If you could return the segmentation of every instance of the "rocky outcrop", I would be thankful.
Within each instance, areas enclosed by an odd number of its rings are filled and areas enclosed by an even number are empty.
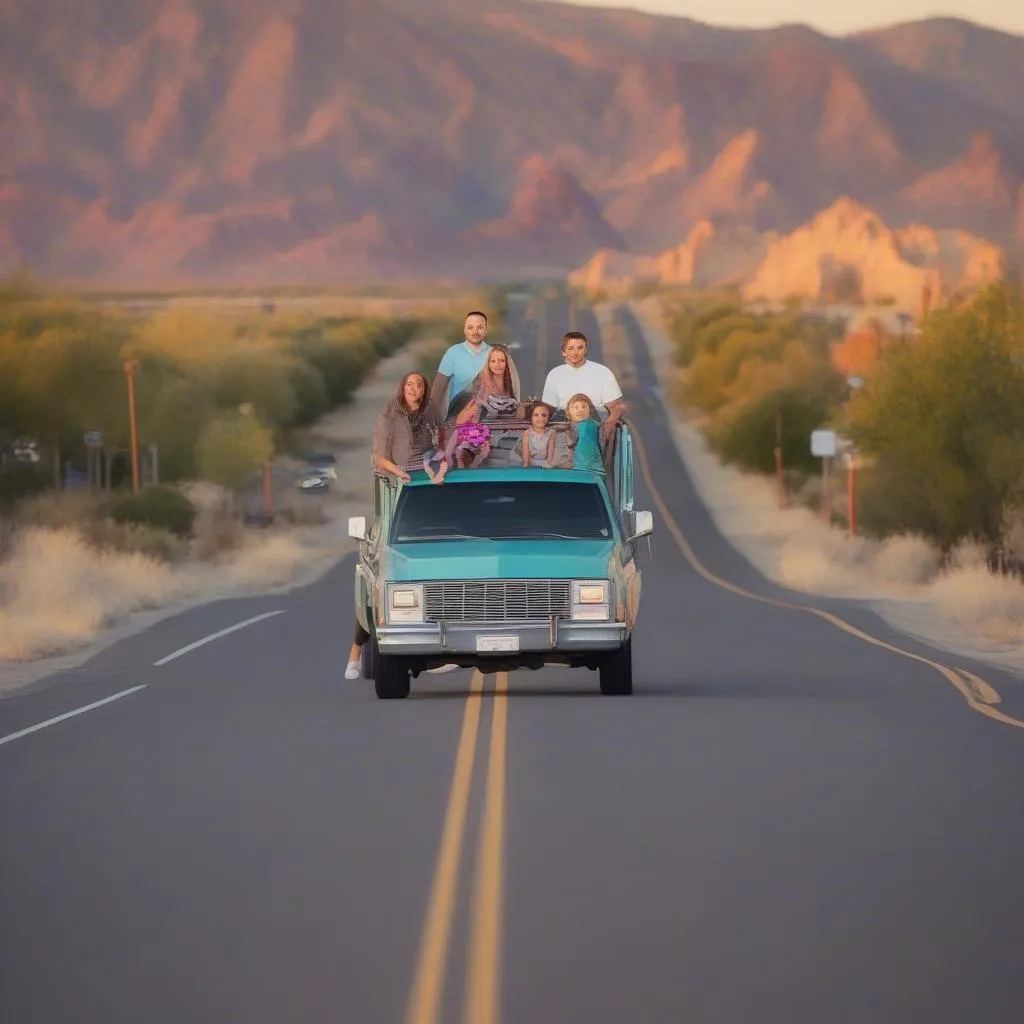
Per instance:
[[[592,292],[602,289],[625,290],[640,282],[651,281],[663,285],[691,286],[701,288],[738,284],[747,279],[760,265],[771,241],[776,237],[774,232],[761,233],[744,225],[716,225],[708,220],[701,220],[690,232],[684,242],[655,255],[639,255],[607,249],[598,252],[585,264],[570,275],[570,282]]]
[[[1006,275],[1008,258],[1001,248],[961,230],[938,230],[918,224],[891,230],[874,211],[845,197],[790,234],[782,236],[774,232],[759,232],[742,225],[717,225],[705,220],[696,225],[683,243],[656,255],[644,256],[609,250],[599,252],[571,276],[573,283],[591,290],[628,288],[640,281],[652,280],[664,285],[684,285],[707,288],[731,284],[740,285],[743,296],[750,300],[782,301],[795,296],[816,301],[851,304],[880,302],[915,311],[926,288],[933,303],[954,294],[970,292]]]
[[[903,309],[916,310],[926,288],[935,302],[953,293],[973,289],[1005,275],[1006,255],[999,247],[962,231],[940,231],[919,224],[892,231],[873,210],[844,197],[788,236],[770,242],[764,260],[743,287],[742,294],[750,300],[781,300],[794,296],[830,302],[891,301]]]

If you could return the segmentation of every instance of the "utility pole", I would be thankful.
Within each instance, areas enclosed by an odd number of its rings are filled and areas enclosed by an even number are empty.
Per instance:
[[[124,370],[127,381],[129,404],[131,447],[131,460],[133,496],[138,496],[140,484],[137,416],[135,386],[135,375],[139,367],[138,361],[129,359],[124,362]]]
[[[849,535],[854,538],[857,534],[857,451],[847,454],[848,475],[847,479],[848,519]]]
[[[263,466],[263,476],[262,480],[263,500],[265,511],[271,522],[273,521],[275,515],[274,506],[274,498],[272,472],[272,465],[270,461],[266,461]]]
[[[782,412],[780,407],[776,412],[775,433],[775,446],[774,450],[778,491],[778,500],[779,508],[787,508],[789,503],[785,485],[783,463],[782,434]]]

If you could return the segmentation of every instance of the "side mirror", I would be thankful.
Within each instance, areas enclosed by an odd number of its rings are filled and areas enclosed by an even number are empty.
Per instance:
[[[645,536],[650,536],[653,532],[653,515],[651,511],[636,511],[632,513],[633,523],[633,534],[630,538],[631,543]]]
[[[366,516],[349,517],[348,524],[348,534],[350,538],[356,539],[361,541],[366,539]]]

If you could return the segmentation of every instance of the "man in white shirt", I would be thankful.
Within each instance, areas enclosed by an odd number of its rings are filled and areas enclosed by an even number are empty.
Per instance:
[[[580,331],[569,331],[563,336],[562,349],[564,364],[550,370],[545,381],[542,398],[545,403],[559,410],[564,410],[570,398],[577,393],[587,394],[602,418],[601,429],[601,438],[604,443],[611,437],[616,424],[625,412],[626,408],[621,389],[614,374],[607,366],[587,359],[587,337]]]

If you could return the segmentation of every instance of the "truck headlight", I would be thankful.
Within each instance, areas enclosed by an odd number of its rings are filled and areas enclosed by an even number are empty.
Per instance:
[[[422,584],[387,584],[386,597],[387,619],[389,623],[420,623],[424,621],[424,613],[423,590]]]
[[[610,617],[609,612],[609,585],[607,580],[586,580],[584,581],[574,581],[572,587],[572,595],[571,618],[575,620],[606,620]]]

